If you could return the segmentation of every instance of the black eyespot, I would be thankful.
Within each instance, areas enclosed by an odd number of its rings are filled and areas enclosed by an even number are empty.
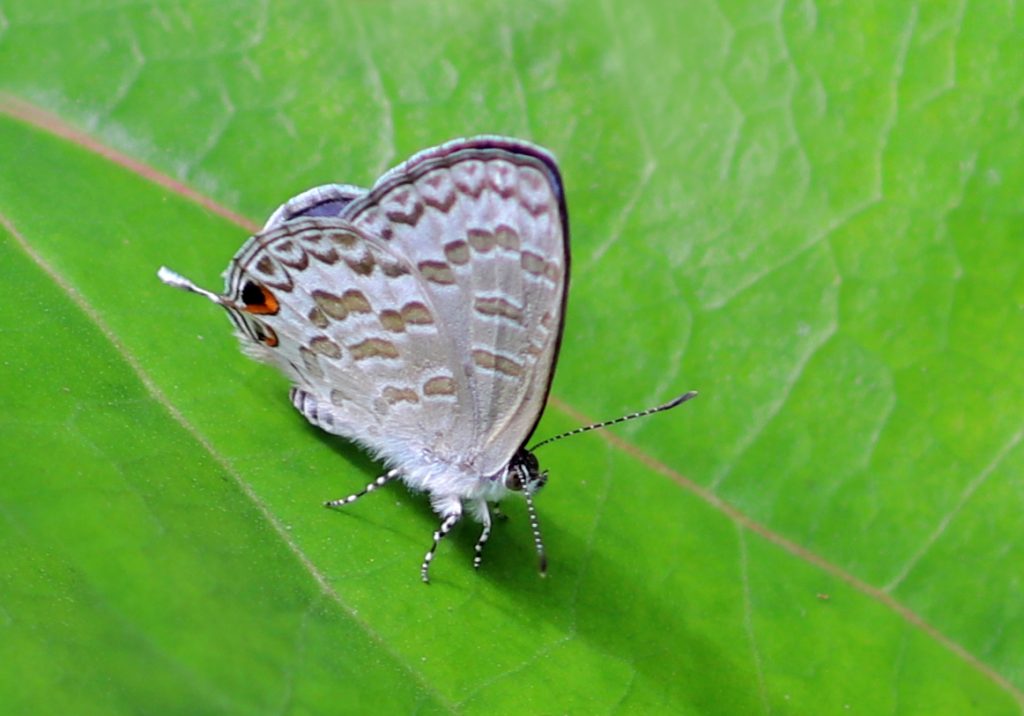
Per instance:
[[[242,294],[242,299],[245,304],[249,306],[256,306],[264,304],[264,294],[261,288],[255,283],[251,281],[247,281],[243,287]]]
[[[273,315],[277,313],[279,309],[279,305],[275,296],[268,289],[253,281],[246,281],[242,288],[241,297],[245,307],[244,310],[250,314],[263,315]]]

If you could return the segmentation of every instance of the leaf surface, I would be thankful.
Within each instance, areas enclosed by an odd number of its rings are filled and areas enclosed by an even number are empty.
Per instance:
[[[0,702],[33,713],[607,712],[740,713],[1020,713],[1024,699],[1024,598],[1022,594],[1024,342],[1022,20],[1012,4],[606,3],[123,3],[12,3],[0,9],[0,270],[5,281],[0,436],[6,471],[0,486]],[[470,566],[475,530],[464,526],[440,551],[428,589],[416,571],[436,522],[425,501],[396,485],[337,514],[319,506],[372,480],[378,468],[355,448],[311,428],[288,405],[285,379],[241,356],[220,310],[160,285],[154,271],[165,263],[210,287],[248,232],[285,198],[321,182],[371,183],[382,171],[423,147],[481,131],[527,137],[554,150],[565,173],[573,231],[574,273],[564,348],[541,436],[699,389],[702,397],[676,412],[544,448],[551,481],[538,500],[552,570],[538,579],[523,505],[509,504],[478,574]]]

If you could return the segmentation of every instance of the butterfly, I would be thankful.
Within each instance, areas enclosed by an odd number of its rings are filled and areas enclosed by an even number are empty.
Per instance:
[[[427,496],[440,521],[420,568],[425,583],[439,543],[467,513],[483,526],[474,549],[473,566],[479,569],[492,526],[492,507],[511,492],[524,495],[542,575],[547,563],[533,499],[549,478],[527,445],[546,404],[563,332],[570,264],[568,215],[559,167],[550,152],[524,141],[494,135],[454,140],[420,152],[383,175],[369,190],[346,184],[321,185],[292,198],[273,213],[262,230],[243,245],[228,266],[224,293],[209,292],[165,267],[157,274],[165,283],[203,296],[226,309],[246,354],[279,368],[291,382],[290,402],[310,423],[362,446],[387,468],[360,492],[324,504],[340,508],[396,479]],[[577,430],[571,434],[674,407],[695,394],[687,394],[663,406]]]

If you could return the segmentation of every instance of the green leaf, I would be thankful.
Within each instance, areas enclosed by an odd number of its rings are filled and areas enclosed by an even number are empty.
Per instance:
[[[135,3],[23,0],[0,9],[0,273],[3,278],[0,521],[0,702],[13,713],[525,713],[1019,713],[1024,707],[1024,482],[1024,251],[1023,18],[1012,3],[709,3],[647,2]],[[159,284],[154,271],[165,263],[210,287],[248,232],[285,198],[321,182],[367,183],[419,148],[482,131],[527,137],[554,150],[564,169],[573,228],[574,274],[563,352],[541,436],[699,389],[702,397],[677,411],[543,448],[551,483],[537,499],[552,569],[539,579],[522,504],[510,504],[478,574],[470,566],[475,530],[463,526],[440,550],[429,589],[417,576],[435,521],[425,500],[394,485],[338,514],[319,504],[361,488],[379,469],[355,448],[309,427],[288,405],[285,379],[242,356],[219,309]]]

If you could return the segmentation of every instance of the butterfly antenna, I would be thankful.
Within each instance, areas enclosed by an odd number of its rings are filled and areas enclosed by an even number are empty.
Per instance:
[[[541,535],[537,514],[534,506],[531,491],[523,489],[523,494],[525,498],[527,506],[528,516],[539,560],[539,571],[542,576],[546,576],[547,566],[547,558]]]
[[[194,293],[202,296],[217,304],[238,310],[243,310],[236,304],[226,297],[212,292],[202,288],[183,276],[172,270],[166,267],[161,267],[158,271],[158,278],[164,283],[170,286]]]
[[[672,409],[697,396],[698,391],[689,391],[664,404],[609,420],[604,421],[577,428],[555,436],[545,439],[529,448],[531,452],[546,444],[582,433],[610,426]]]

